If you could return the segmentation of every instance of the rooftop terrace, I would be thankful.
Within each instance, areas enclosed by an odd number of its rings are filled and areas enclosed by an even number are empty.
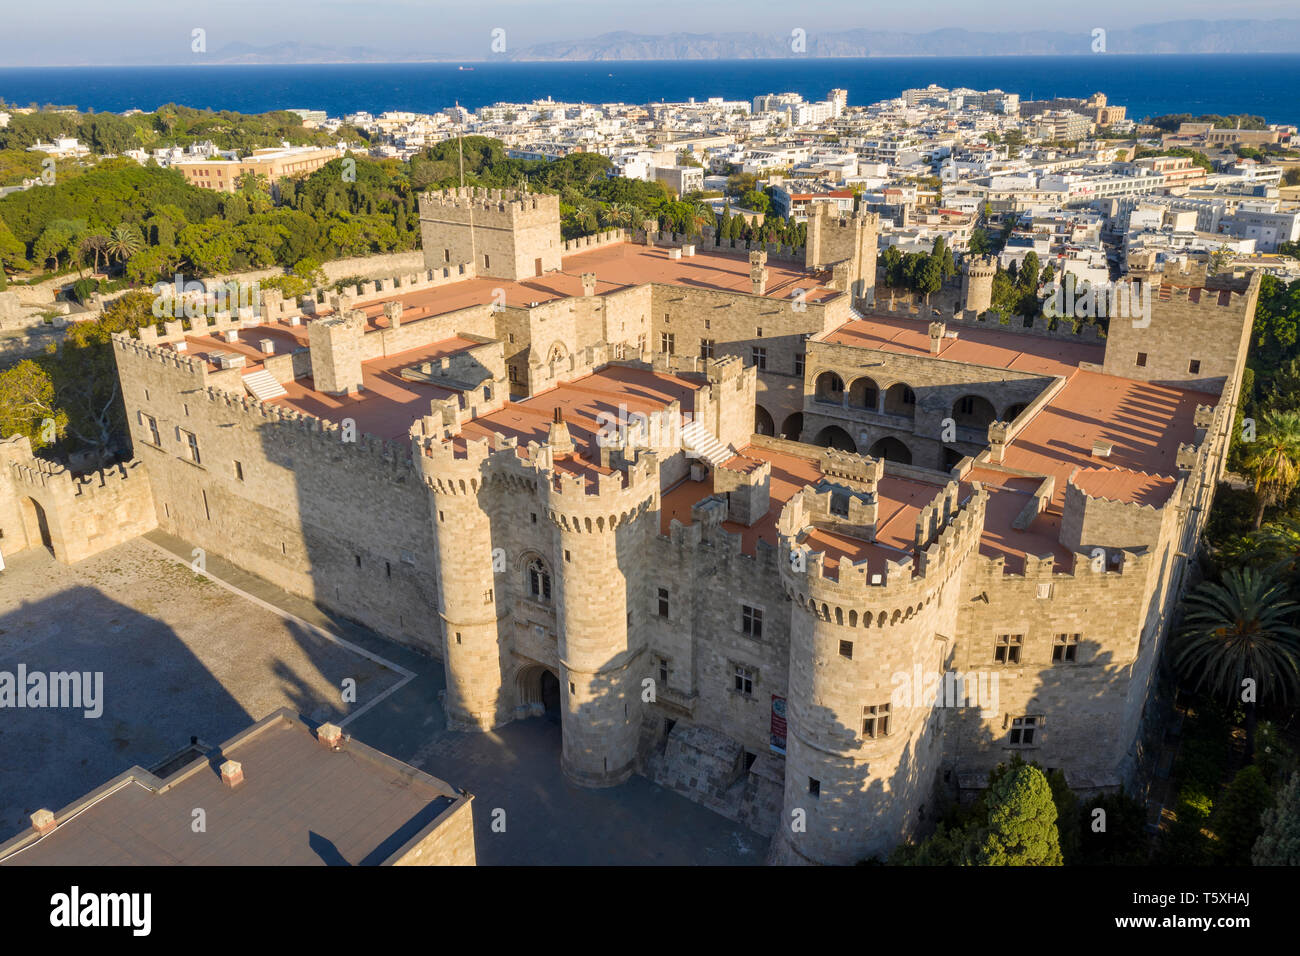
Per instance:
[[[244,782],[233,788],[222,782],[212,758],[202,756],[163,780],[137,766],[58,814],[58,828],[36,841],[31,831],[9,843],[2,865],[323,865],[327,864],[378,865],[393,858],[465,797],[441,781],[351,739],[338,752],[325,748],[303,722],[283,709],[222,745],[218,764],[231,759],[243,766]],[[191,828],[193,807],[205,809],[207,832],[197,837]]]

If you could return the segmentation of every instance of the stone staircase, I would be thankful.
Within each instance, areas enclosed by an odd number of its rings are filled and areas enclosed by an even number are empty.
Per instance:
[[[286,395],[286,390],[266,369],[260,369],[242,376],[243,384],[251,395],[260,400],[265,401]]]
[[[690,421],[682,427],[682,444],[689,456],[701,458],[715,468],[735,455],[735,451],[729,445],[725,445],[697,421]]]

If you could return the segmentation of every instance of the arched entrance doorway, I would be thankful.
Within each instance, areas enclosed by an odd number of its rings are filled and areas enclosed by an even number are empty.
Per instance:
[[[558,679],[550,670],[542,670],[540,677],[540,695],[545,717],[555,723],[559,723],[561,718],[561,706],[560,687]]]
[[[520,716],[535,717],[544,717],[557,724],[561,721],[562,705],[559,680],[555,673],[546,666],[539,664],[531,664],[520,670],[517,677],[517,690]]]
[[[23,513],[23,520],[29,546],[33,546],[39,536],[40,543],[54,556],[55,552],[46,513],[42,506],[31,497],[22,499],[21,505]]]
[[[760,405],[756,406],[754,431],[759,434],[767,436],[773,436],[775,431],[774,421],[770,413]]]

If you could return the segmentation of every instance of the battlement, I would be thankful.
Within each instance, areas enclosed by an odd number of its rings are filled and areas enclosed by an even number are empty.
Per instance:
[[[466,262],[370,280],[336,290],[333,286],[317,287],[298,299],[285,300],[278,290],[262,290],[260,311],[266,322],[289,321],[292,317],[313,316],[321,312],[320,306],[324,304],[336,310],[351,308],[360,302],[389,297],[395,297],[474,279],[477,275],[474,262]]]
[[[577,253],[608,245],[630,241],[631,237],[630,233],[622,229],[615,229],[600,232],[594,235],[565,240],[563,244],[563,250],[565,254]]]
[[[545,217],[552,215],[559,219],[559,195],[476,187],[458,187],[424,193],[420,197],[421,215],[436,213],[445,218],[468,223],[474,212],[512,221],[521,220],[535,214]]]
[[[81,475],[75,475],[62,464],[38,457],[32,452],[30,439],[25,436],[16,435],[0,440],[0,461],[6,464],[11,478],[19,488],[38,489],[46,494],[60,497],[69,501],[73,499],[89,499],[114,493],[116,486],[121,486],[133,479],[143,482],[145,473],[140,460],[134,460]]]
[[[657,452],[639,448],[632,459],[626,463],[626,469],[592,475],[558,470],[543,459],[537,465],[546,478],[548,518],[564,530],[589,532],[615,526],[618,520],[638,514],[656,500],[659,492],[659,465]]]
[[[268,450],[279,445],[289,446],[305,440],[318,448],[333,450],[342,447],[357,455],[369,458],[391,468],[409,467],[411,463],[410,449],[406,444],[356,432],[354,427],[346,423],[337,423],[314,417],[291,408],[268,403],[248,395],[208,386],[199,393],[211,403],[227,412],[242,416],[252,428],[268,423],[283,427],[263,429],[261,436]]]
[[[1004,324],[997,314],[971,308],[957,309],[935,318],[932,310],[918,304],[898,301],[892,294],[888,299],[880,300],[870,311],[883,316],[909,318],[921,321],[937,321],[941,318],[949,335],[964,327],[1016,333],[1095,345],[1105,343],[1105,338],[1099,326],[1088,322],[1080,322],[1077,329],[1073,320],[1069,318],[1056,319],[1040,314],[1027,323],[1021,316],[1013,316]]]
[[[827,447],[823,449],[819,457],[819,464],[822,474],[831,477],[837,477],[865,484],[868,492],[874,493],[876,486],[884,475],[884,460],[880,458],[872,458],[868,456]]]
[[[871,554],[857,562],[842,554],[833,570],[827,550],[816,550],[799,540],[818,526],[816,494],[809,496],[807,489],[788,503],[777,522],[783,556],[778,565],[785,590],[795,604],[817,618],[851,626],[884,626],[905,622],[923,610],[978,549],[988,496],[979,483],[974,483],[972,495],[938,528],[937,518],[950,500],[951,490],[946,488],[926,518],[926,529],[934,534],[923,550],[897,558]],[[831,523],[826,530],[836,531],[838,526]]]
[[[967,274],[972,276],[991,279],[996,274],[998,266],[998,259],[993,256],[971,257],[967,263]]]
[[[127,354],[156,363],[161,366],[195,375],[201,378],[205,377],[208,371],[207,363],[170,348],[164,348],[151,343],[148,338],[157,338],[155,329],[151,326],[140,329],[142,337],[138,341],[127,332],[115,333],[111,336],[114,348],[120,353]],[[167,327],[181,325],[177,323],[167,323]]]

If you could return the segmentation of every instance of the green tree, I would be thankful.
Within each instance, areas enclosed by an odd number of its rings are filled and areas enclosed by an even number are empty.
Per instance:
[[[1255,843],[1251,853],[1251,862],[1257,866],[1300,866],[1300,770],[1293,773],[1278,795],[1274,806],[1264,812],[1262,820],[1263,829]]]
[[[1221,865],[1244,866],[1251,864],[1251,851],[1264,830],[1263,815],[1273,804],[1273,796],[1259,768],[1250,764],[1239,771],[1215,808],[1211,821],[1211,827],[1217,839],[1215,858]]]
[[[1256,497],[1255,528],[1261,528],[1265,510],[1268,506],[1285,500],[1300,481],[1300,412],[1265,412],[1259,419],[1255,440],[1245,453],[1243,464],[1248,475],[1252,478]]]
[[[0,291],[5,290],[7,283],[7,270],[21,268],[26,265],[26,246],[15,237],[3,219],[0,219]]]
[[[988,821],[976,837],[973,860],[977,865],[996,866],[1060,866],[1063,862],[1057,827],[1057,812],[1048,780],[1039,768],[1024,763],[1010,768],[998,779],[992,782],[987,793]]]
[[[134,225],[127,223],[119,223],[107,237],[107,251],[110,256],[122,263],[124,270],[126,261],[139,252],[143,245],[143,241],[138,231]]]
[[[1256,700],[1259,696],[1285,703],[1300,687],[1300,631],[1290,623],[1297,606],[1285,598],[1285,588],[1271,575],[1248,566],[1226,570],[1222,583],[1204,582],[1184,598],[1183,630],[1174,644],[1172,658],[1175,669],[1198,688],[1204,687],[1214,698],[1233,706],[1243,702],[1246,714],[1247,754],[1253,757],[1256,717]],[[1252,693],[1242,694],[1247,681],[1251,681]]]
[[[39,451],[53,444],[66,433],[68,416],[57,405],[55,383],[41,362],[26,358],[8,369],[0,371],[0,435],[7,437],[15,434],[29,437],[34,451]],[[54,423],[53,433],[45,424],[48,420]]]

